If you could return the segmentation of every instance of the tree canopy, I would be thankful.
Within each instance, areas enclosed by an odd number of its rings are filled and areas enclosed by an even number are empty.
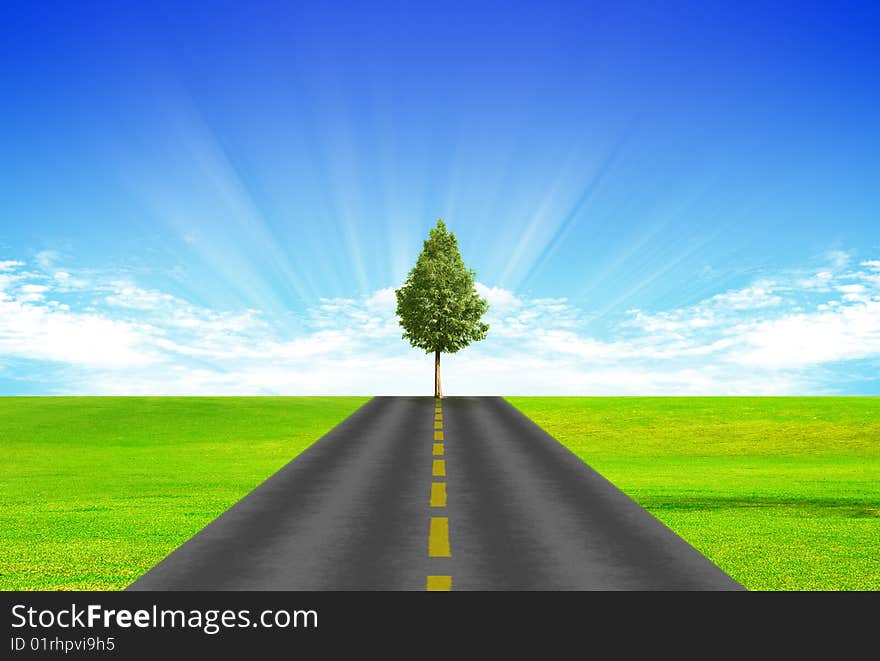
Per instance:
[[[431,230],[414,267],[408,275],[404,285],[396,291],[398,316],[404,332],[402,337],[410,342],[412,346],[434,353],[455,353],[471,343],[485,338],[490,326],[480,320],[488,309],[488,302],[478,294],[474,286],[475,272],[464,265],[454,233],[448,232],[443,219],[438,219],[436,226]]]

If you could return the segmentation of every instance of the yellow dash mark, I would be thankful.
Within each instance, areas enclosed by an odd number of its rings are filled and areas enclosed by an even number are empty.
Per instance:
[[[442,421],[442,413],[436,413],[435,417],[435,421]]]
[[[444,440],[444,435],[442,431],[435,431],[434,434],[434,440],[436,441],[440,441]]]
[[[442,421],[435,421],[434,424],[434,429],[437,430],[441,429],[443,428]]]
[[[446,507],[447,496],[446,493],[446,484],[441,482],[434,482],[431,489],[430,506],[433,507]]]
[[[452,576],[427,576],[426,591],[451,591],[452,585]]]
[[[444,443],[433,443],[433,455],[438,456],[444,456]]]
[[[445,460],[441,459],[434,459],[432,469],[432,477],[446,477]]]
[[[429,545],[429,557],[451,557],[449,541],[448,517],[432,517],[430,520]]]

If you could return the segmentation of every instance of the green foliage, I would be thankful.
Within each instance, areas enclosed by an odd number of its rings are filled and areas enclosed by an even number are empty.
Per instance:
[[[364,397],[136,397],[38,398],[0,397],[0,448],[4,454],[0,478],[0,590],[111,590],[124,588],[368,400]]]
[[[404,331],[402,338],[409,340],[412,345],[428,352],[455,353],[472,342],[484,339],[490,327],[480,321],[488,308],[488,302],[479,296],[474,287],[475,272],[464,265],[455,235],[447,230],[442,219],[438,219],[436,227],[431,230],[414,268],[410,271],[404,285],[396,291],[397,301],[397,314]]]
[[[516,397],[509,401],[750,590],[880,590],[880,443],[880,398],[833,397],[741,398],[646,398]]]

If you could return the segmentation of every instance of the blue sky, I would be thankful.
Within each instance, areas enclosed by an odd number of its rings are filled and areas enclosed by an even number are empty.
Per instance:
[[[431,392],[431,359],[404,344],[395,322],[393,296],[438,216],[451,227],[491,306],[489,338],[443,362],[448,394],[880,394],[880,221],[879,9],[868,3],[431,3],[147,3],[4,3],[0,23],[0,145],[0,394],[363,394]]]

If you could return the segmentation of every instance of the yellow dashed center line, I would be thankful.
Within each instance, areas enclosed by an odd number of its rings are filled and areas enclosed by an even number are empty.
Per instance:
[[[427,580],[426,591],[451,591],[452,583],[452,576],[427,576]]]
[[[431,517],[430,522],[428,546],[428,557],[451,557],[451,552],[449,540],[449,524],[448,517]],[[446,468],[445,459],[435,457],[445,457],[445,450],[443,424],[443,414],[440,400],[436,400],[434,414],[434,432],[432,450],[434,458],[432,462],[432,478],[446,478]],[[431,490],[429,504],[431,508],[445,508],[447,504],[447,487],[445,482],[435,481],[431,483]],[[452,576],[446,575],[427,575],[426,580],[426,591],[452,591]]]
[[[448,517],[432,517],[430,520],[429,545],[429,557],[451,557],[449,541]]]
[[[446,483],[438,482],[434,482],[431,489],[430,504],[431,507],[446,507],[446,502],[447,498],[446,491]]]

